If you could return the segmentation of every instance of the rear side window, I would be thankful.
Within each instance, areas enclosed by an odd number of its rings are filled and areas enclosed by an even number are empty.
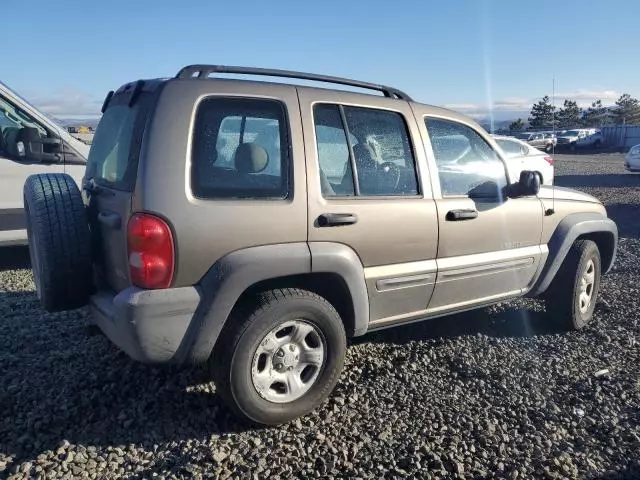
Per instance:
[[[524,147],[516,142],[505,139],[496,139],[496,142],[500,145],[507,156],[512,157],[523,155],[527,153]]]
[[[405,121],[400,113],[386,110],[328,104],[319,104],[314,106],[314,118],[322,195],[326,197],[343,196],[418,196],[418,189],[415,160]]]
[[[221,198],[286,198],[290,192],[290,167],[288,133],[285,107],[281,102],[274,100],[239,98],[216,98],[205,99],[198,107],[194,129],[191,169],[191,185],[195,197],[210,199]]]
[[[104,113],[97,127],[92,143],[87,164],[87,178],[94,178],[96,183],[123,190],[131,190],[135,181],[135,172],[137,168],[137,152],[133,150],[134,138],[137,134],[136,122],[141,104],[140,100],[130,107],[125,103],[114,103]]]

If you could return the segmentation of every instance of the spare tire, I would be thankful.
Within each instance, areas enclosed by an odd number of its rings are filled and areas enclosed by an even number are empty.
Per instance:
[[[74,179],[69,174],[56,173],[30,175],[25,182],[23,190],[30,258],[38,297],[44,309],[50,312],[74,309],[86,305],[93,290],[92,271],[91,238],[87,215],[80,191]]]

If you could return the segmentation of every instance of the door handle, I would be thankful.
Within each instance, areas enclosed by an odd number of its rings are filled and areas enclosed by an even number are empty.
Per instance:
[[[357,221],[357,217],[355,214],[345,213],[327,213],[321,214],[318,218],[318,225],[321,227],[327,227],[334,226],[355,224]]]
[[[99,212],[97,217],[99,222],[108,227],[114,229],[120,229],[121,225],[121,218],[119,214],[115,212],[107,211]]]
[[[478,217],[478,211],[471,209],[460,209],[458,210],[453,210],[449,211],[446,215],[446,221],[460,221],[474,219]]]

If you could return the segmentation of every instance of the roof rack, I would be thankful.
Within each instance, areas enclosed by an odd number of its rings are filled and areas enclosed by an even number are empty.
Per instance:
[[[411,97],[405,93],[392,87],[339,77],[284,70],[253,67],[232,66],[218,65],[190,65],[182,68],[174,78],[206,78],[213,73],[240,74],[269,76],[300,79],[339,84],[379,91],[383,93],[385,97],[400,99],[408,101],[412,101]]]

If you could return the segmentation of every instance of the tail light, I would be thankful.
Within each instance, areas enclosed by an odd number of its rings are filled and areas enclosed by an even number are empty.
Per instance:
[[[174,244],[171,230],[165,221],[153,215],[145,213],[136,213],[129,220],[127,230],[127,237],[130,275],[132,283],[140,288],[151,289],[168,288],[171,284],[174,272]]]
[[[554,162],[554,160],[550,155],[549,157],[548,155],[544,157],[544,160],[551,166],[553,166]]]

